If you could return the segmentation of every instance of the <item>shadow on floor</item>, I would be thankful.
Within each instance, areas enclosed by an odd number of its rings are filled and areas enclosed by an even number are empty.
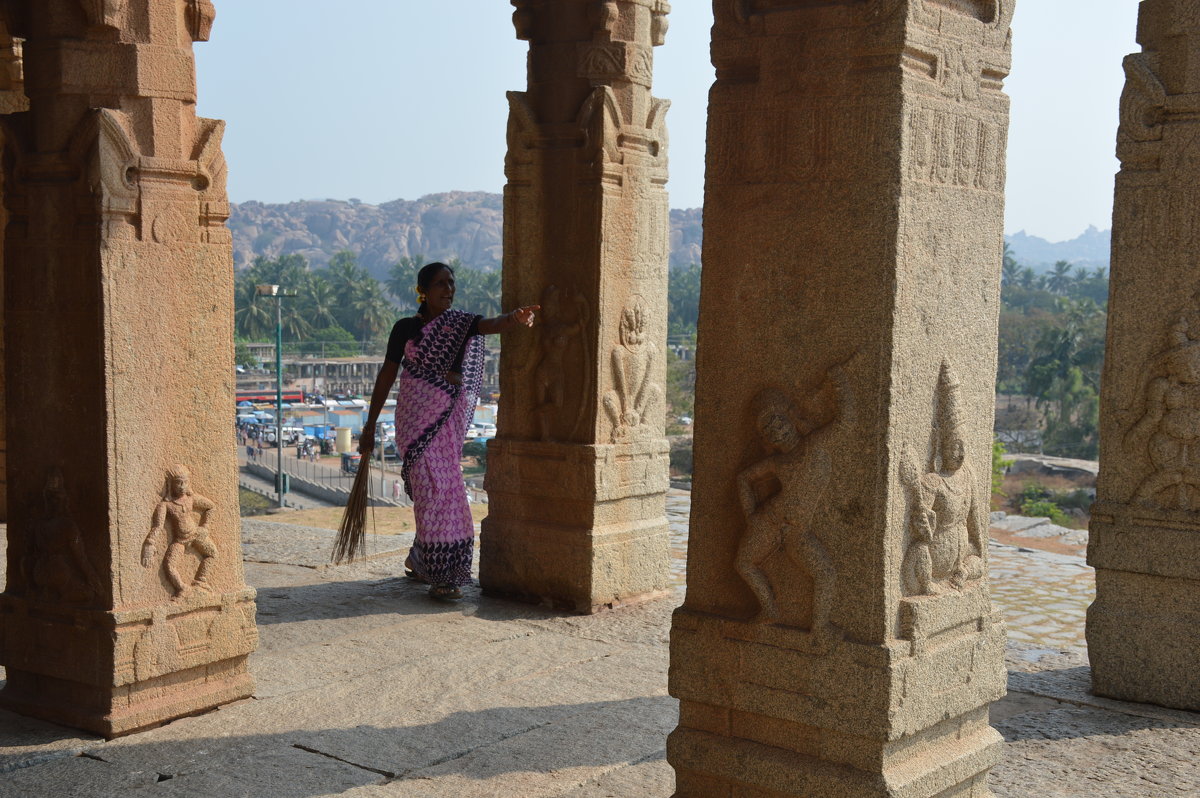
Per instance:
[[[72,746],[73,731],[60,729],[66,747],[39,761],[26,761],[0,778],[0,796],[108,798],[133,794],[315,798],[370,784],[392,784],[388,793],[403,796],[557,795],[613,769],[662,757],[665,738],[678,719],[674,700],[664,696],[536,707],[516,706],[457,712],[423,724],[385,728],[374,726],[222,736],[213,716],[229,714],[229,726],[236,726],[235,707],[192,721],[208,734],[190,737],[182,724],[110,742],[83,740]],[[28,743],[14,737],[12,725],[28,725],[26,719],[0,711],[0,739],[11,745],[45,744],[46,723]]]

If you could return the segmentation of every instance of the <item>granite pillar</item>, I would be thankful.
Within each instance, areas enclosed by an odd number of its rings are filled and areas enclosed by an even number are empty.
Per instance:
[[[507,307],[539,302],[543,309],[534,333],[504,340],[500,369],[501,394],[497,438],[489,443],[489,514],[481,526],[480,581],[484,591],[584,612],[658,595],[667,587],[669,566],[665,494],[668,484],[668,446],[665,436],[665,359],[668,234],[666,101],[651,96],[653,48],[664,40],[668,7],[664,0],[562,1],[514,0],[517,36],[529,42],[527,91],[511,92],[505,196],[504,300]]]
[[[28,109],[28,102],[24,93],[21,43],[9,33],[7,17],[0,12],[0,116]],[[7,522],[7,440],[3,422],[5,412],[4,351],[3,336],[0,336],[0,522]],[[3,300],[3,251],[4,231],[7,225],[7,213],[3,204],[3,170],[0,168],[0,304]],[[3,130],[0,128],[0,152],[3,148]]]
[[[1143,50],[1125,58],[1126,85],[1121,100],[1117,152],[1122,166],[1116,180],[1107,343],[1100,406],[1100,470],[1091,518],[1088,561],[1096,570],[1096,599],[1087,613],[1087,637],[1094,692],[1105,696],[1200,711],[1200,681],[1195,672],[1200,653],[1200,446],[1200,278],[1196,270],[1200,205],[1200,145],[1194,134],[1200,99],[1200,6],[1181,0],[1144,0],[1140,7],[1137,39]]]
[[[228,435],[234,406],[231,244],[221,139],[224,123],[196,117],[193,43],[207,39],[215,10],[207,0],[41,1],[19,5],[12,32],[24,39],[24,77],[31,110],[5,117],[5,203],[9,217],[4,254],[8,449],[19,468],[9,469],[8,584],[0,599],[0,659],[8,674],[0,704],[12,710],[111,736],[123,734],[250,695],[254,686],[245,661],[256,644],[254,592],[243,583],[235,455]]]
[[[988,706],[1005,693],[1003,622],[989,601],[987,527],[1008,101],[1001,88],[1010,60],[1011,2],[904,0],[817,3],[744,0],[715,3],[712,54],[718,77],[710,95],[703,282],[698,348],[695,453],[686,599],[672,623],[670,693],[680,700],[680,722],[667,743],[680,797],[987,796],[986,773],[1000,758],[1001,737],[988,725]]]

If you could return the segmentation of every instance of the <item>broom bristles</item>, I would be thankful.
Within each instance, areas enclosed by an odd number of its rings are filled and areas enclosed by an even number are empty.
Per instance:
[[[365,532],[367,508],[369,504],[369,482],[370,460],[364,456],[360,461],[340,525],[331,559],[334,564],[340,564],[344,561],[351,563],[357,558],[363,555],[365,547]]]

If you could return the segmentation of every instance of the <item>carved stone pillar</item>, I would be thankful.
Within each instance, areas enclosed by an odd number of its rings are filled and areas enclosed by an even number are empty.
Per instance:
[[[1087,616],[1087,639],[1095,693],[1122,699],[1200,711],[1200,679],[1195,675],[1200,646],[1200,432],[1193,420],[1200,415],[1200,279],[1196,266],[1200,253],[1200,144],[1193,133],[1200,106],[1200,12],[1195,4],[1171,0],[1144,0],[1139,9],[1138,40],[1144,51],[1126,57],[1117,151],[1122,166],[1116,180],[1110,306],[1100,410],[1101,467],[1091,519],[1088,562],[1096,568],[1096,598]]]
[[[24,93],[21,42],[9,34],[7,16],[4,7],[0,5],[0,115],[28,110],[28,102]],[[5,414],[4,351],[3,336],[0,336],[0,522],[7,521],[7,440],[3,422]],[[4,181],[3,169],[0,169],[0,304],[3,300],[3,248],[4,234],[7,224],[7,213],[3,205]],[[0,129],[0,151],[3,151],[3,131]]]
[[[668,231],[666,101],[651,97],[653,50],[665,37],[667,4],[662,0],[514,0],[517,36],[530,42],[527,92],[510,92],[509,150],[506,159],[504,304],[540,303],[544,309],[535,331],[505,339],[500,371],[501,399],[497,438],[489,444],[489,514],[481,526],[481,579],[483,590],[585,612],[654,595],[666,588],[669,574],[668,529],[665,513],[669,448],[664,436],[666,303]]]
[[[1001,738],[988,724],[988,704],[1005,694],[1003,622],[990,603],[986,569],[990,457],[1008,101],[1001,88],[1009,65],[1010,0],[741,1],[716,3],[712,50],[717,76],[710,98],[693,497],[685,601],[672,620],[670,693],[680,699],[680,723],[667,744],[680,796],[987,796],[986,773],[999,758]]]
[[[254,687],[245,662],[256,643],[254,592],[243,583],[235,455],[228,436],[234,393],[232,361],[232,270],[220,122],[196,117],[192,41],[206,39],[213,7],[202,0],[41,0],[25,4],[16,34],[23,37],[28,112],[6,117],[5,200],[10,217],[4,255],[9,451],[22,468],[9,471],[8,588],[0,598],[0,658],[8,673],[0,704],[17,711],[114,737],[249,695]]]

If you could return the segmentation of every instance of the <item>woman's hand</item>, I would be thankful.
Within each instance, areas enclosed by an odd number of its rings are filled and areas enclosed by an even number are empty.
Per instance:
[[[370,455],[374,447],[374,424],[364,426],[359,438],[358,452],[365,457]]]
[[[535,318],[535,311],[540,310],[541,305],[523,306],[522,307],[510,312],[510,316],[514,322],[529,327],[533,326]]]

